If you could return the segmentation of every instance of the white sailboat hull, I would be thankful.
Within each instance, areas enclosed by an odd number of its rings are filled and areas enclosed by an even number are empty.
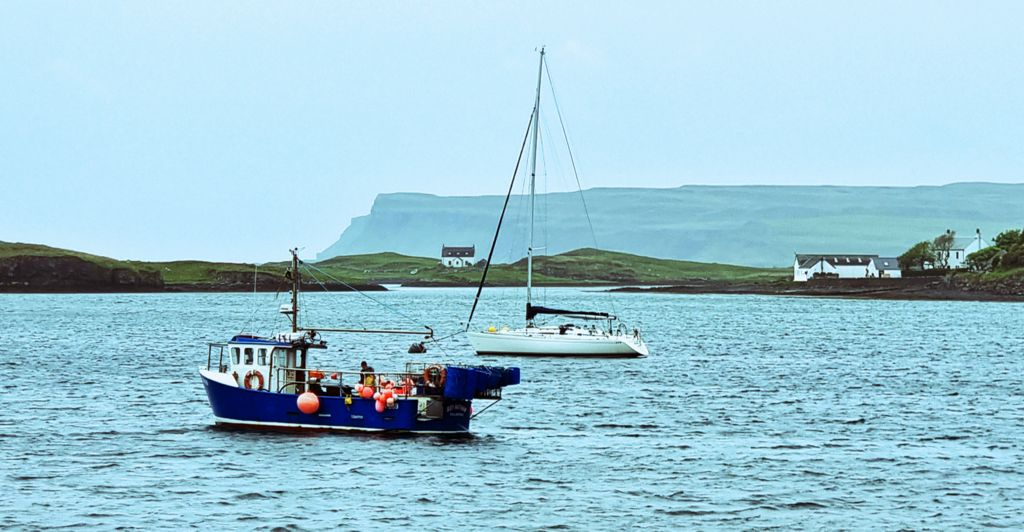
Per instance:
[[[559,356],[571,357],[575,356],[619,358],[626,357],[639,357],[648,355],[647,347],[638,336],[622,334],[611,334],[601,331],[571,330],[563,334],[556,328],[528,328],[513,330],[503,330],[491,332],[469,332],[467,335],[476,352],[483,355]]]

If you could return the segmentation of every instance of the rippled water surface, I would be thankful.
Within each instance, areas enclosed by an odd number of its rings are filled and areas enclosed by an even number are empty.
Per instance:
[[[245,330],[283,330],[285,321],[274,313],[284,294],[146,294],[142,295],[0,295],[0,483],[0,527],[72,527],[369,529],[696,528],[1024,528],[1024,305],[996,303],[859,301],[748,296],[617,295],[614,309],[644,328],[653,356],[637,360],[568,360],[475,357],[463,336],[452,337],[424,355],[406,355],[408,337],[338,336],[315,365],[353,369],[365,358],[379,370],[400,369],[407,359],[520,365],[524,384],[507,389],[505,400],[475,419],[472,438],[270,434],[215,429],[196,368],[206,362],[206,344]],[[417,322],[434,324],[441,335],[454,332],[469,309],[469,289],[411,289],[371,295]],[[352,293],[306,295],[307,323],[319,325],[410,326],[410,321]],[[523,309],[519,290],[491,291],[474,326],[517,324]],[[545,293],[546,304],[608,307],[607,294],[553,288]]]

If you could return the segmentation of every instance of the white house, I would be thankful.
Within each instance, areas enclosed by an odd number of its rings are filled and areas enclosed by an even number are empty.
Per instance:
[[[974,235],[969,237],[955,237],[952,245],[949,251],[948,264],[949,268],[959,268],[963,267],[968,255],[989,246],[989,244],[982,239],[979,228]]]
[[[889,257],[879,257],[874,259],[874,263],[879,273],[879,277],[886,278],[902,278],[901,271],[897,258]]]
[[[797,254],[794,263],[794,281],[804,282],[815,277],[848,278],[867,278],[879,276],[879,271],[875,263],[878,255]]]
[[[470,266],[474,263],[475,251],[475,245],[466,247],[464,246],[448,246],[442,245],[441,254],[441,261],[444,266],[449,267],[463,267]]]

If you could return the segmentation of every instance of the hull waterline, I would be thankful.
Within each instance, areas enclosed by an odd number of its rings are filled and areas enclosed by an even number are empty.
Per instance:
[[[296,403],[297,395],[247,389],[229,385],[210,378],[207,371],[201,370],[202,380],[217,424],[221,425],[263,430],[381,432],[403,432],[437,434],[456,434],[469,432],[471,415],[471,400],[444,399],[441,407],[442,417],[435,419],[421,417],[420,402],[433,399],[411,397],[397,401],[397,407],[380,413],[374,410],[375,400],[355,397],[347,405],[344,397],[320,396],[318,411],[310,415],[300,412]]]
[[[467,335],[476,352],[482,355],[508,355],[558,357],[625,358],[631,358],[647,356],[647,348],[643,343],[635,342],[631,336],[579,336],[548,334],[531,334],[520,331],[511,332],[471,332]]]

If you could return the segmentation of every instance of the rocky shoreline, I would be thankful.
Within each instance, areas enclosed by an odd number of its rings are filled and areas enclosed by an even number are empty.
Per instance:
[[[249,273],[235,272],[213,272],[210,282],[194,283],[165,283],[162,275],[157,271],[105,265],[73,256],[17,256],[0,259],[0,293],[151,293],[174,292],[250,292],[254,290],[253,276]],[[279,275],[261,273],[257,275],[255,290],[259,292],[284,292],[290,290],[289,282]],[[330,282],[322,284],[307,282],[301,283],[304,291],[351,291],[349,287],[339,283]],[[384,286],[372,282],[349,285],[359,291],[387,291]]]
[[[806,282],[746,283],[734,283],[696,280],[685,284],[651,287],[635,286],[612,289],[613,292],[680,294],[740,294],[891,300],[991,301],[1024,302],[1024,279],[1007,279],[996,281],[982,281],[968,275],[952,275],[941,277],[915,277],[899,279],[840,279],[814,280]]]

